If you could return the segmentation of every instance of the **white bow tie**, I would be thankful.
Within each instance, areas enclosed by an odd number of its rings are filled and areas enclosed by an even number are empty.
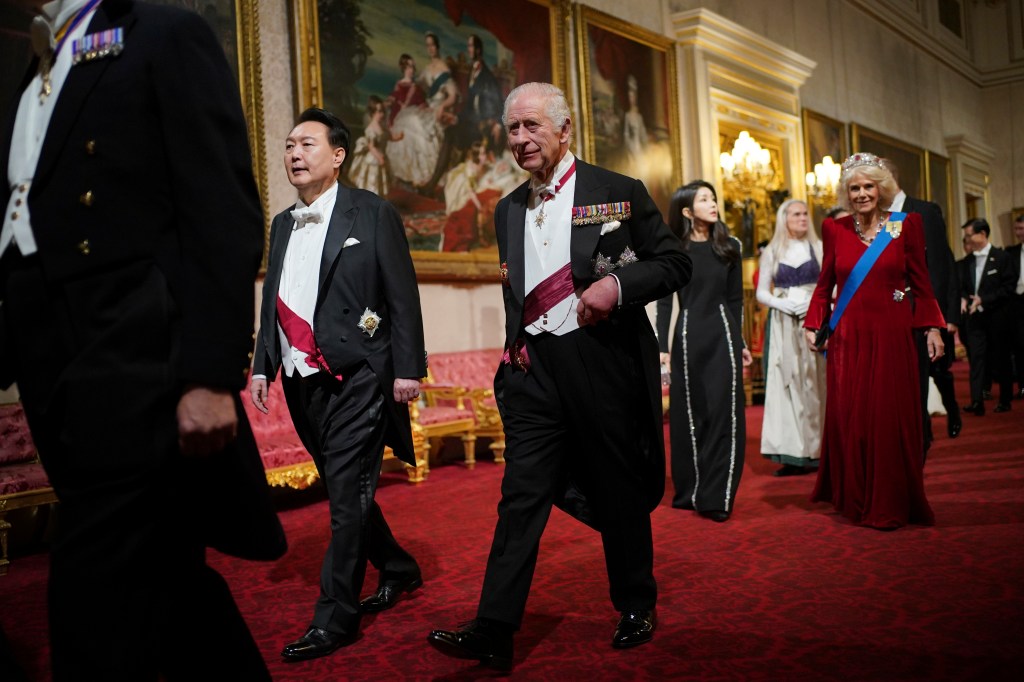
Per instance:
[[[323,223],[323,214],[319,208],[305,207],[297,209],[291,211],[291,216],[295,221],[295,225],[293,229],[298,229],[309,223]]]

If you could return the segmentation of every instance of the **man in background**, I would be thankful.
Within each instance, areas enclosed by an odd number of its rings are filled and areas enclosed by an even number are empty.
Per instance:
[[[1013,364],[1013,377],[1017,384],[1017,390],[1013,396],[1019,399],[1024,399],[1024,248],[1024,213],[1014,217],[1014,233],[1017,243],[1007,249],[1015,281],[1014,290],[1008,310],[1010,329],[1010,347]]]
[[[329,498],[331,538],[321,568],[319,594],[307,632],[283,648],[282,657],[291,662],[324,656],[356,640],[362,613],[390,609],[401,596],[423,584],[419,564],[395,540],[375,498],[385,444],[391,445],[400,460],[416,464],[407,403],[419,396],[420,378],[426,375],[422,320],[415,274],[402,220],[394,207],[370,191],[342,187],[337,180],[349,146],[349,129],[332,113],[314,107],[303,112],[285,142],[284,163],[289,182],[298,190],[299,203],[274,217],[250,394],[257,408],[267,413],[268,384],[280,370],[287,406],[300,439],[312,457]],[[380,572],[376,594],[359,603],[368,558]]]
[[[940,207],[935,203],[907,195],[901,187],[894,199],[889,211],[921,214],[925,237],[926,262],[934,294],[946,323],[940,334],[945,348],[952,349],[960,320],[960,292],[955,258],[948,243],[947,228]],[[947,433],[950,438],[956,438],[963,427],[956,396],[951,366],[954,352],[947,352],[933,362],[929,356],[924,329],[914,330],[918,353],[925,456],[934,438],[928,406],[929,378],[933,379],[947,414]],[[892,174],[899,186],[899,169],[891,159],[882,159],[882,163]]]
[[[254,314],[252,295],[262,251],[263,223],[238,91],[224,53],[207,23],[194,13],[124,0],[65,0],[46,4],[31,27],[38,58],[32,62],[0,140],[0,159],[7,174],[0,198],[5,207],[0,246],[0,387],[16,381],[39,455],[60,502],[59,525],[51,548],[48,602],[54,680],[270,679],[264,662],[223,578],[204,561],[207,546],[243,558],[272,560],[285,553],[285,536],[272,506],[261,461],[238,397],[247,375]]]
[[[999,397],[994,412],[1005,412],[1011,409],[1012,380],[1009,365],[1009,317],[1007,309],[1015,290],[1014,271],[1009,254],[989,242],[990,226],[984,218],[975,218],[966,222],[962,229],[971,240],[973,264],[968,260],[965,281],[961,283],[962,296],[966,301],[966,309],[969,321],[970,375],[971,403],[963,409],[980,417],[986,413],[983,395],[985,379],[989,371],[993,380],[999,384]]]

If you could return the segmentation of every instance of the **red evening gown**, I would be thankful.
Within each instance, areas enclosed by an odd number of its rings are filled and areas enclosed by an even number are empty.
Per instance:
[[[827,353],[827,399],[820,468],[812,500],[831,502],[839,512],[857,524],[889,530],[909,523],[934,524],[934,516],[923,490],[923,441],[917,353],[912,332],[914,328],[946,326],[932,291],[926,266],[922,223],[919,214],[909,213],[904,221],[900,236],[892,240],[855,293],[829,341]],[[804,326],[813,330],[821,326],[834,284],[841,291],[857,261],[868,247],[856,235],[852,217],[824,221],[822,270]],[[908,297],[894,296],[894,292],[904,292],[908,284],[917,304]]]

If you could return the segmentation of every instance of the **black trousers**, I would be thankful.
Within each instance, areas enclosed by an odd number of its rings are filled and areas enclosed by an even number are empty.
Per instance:
[[[163,324],[154,300],[154,273],[145,267],[123,272],[116,280],[102,277],[61,284],[48,282],[37,258],[20,259],[5,254],[0,289],[7,348],[25,351],[12,365],[37,451],[60,501],[56,536],[50,550],[48,609],[53,680],[156,680],[159,674],[166,680],[270,679],[266,666],[223,578],[205,562],[210,470],[212,458],[185,459],[178,453],[175,411],[179,395],[168,339],[174,336]],[[239,437],[252,438],[245,421]],[[119,302],[114,310],[101,305],[107,300]],[[230,486],[232,480],[216,479],[216,486]],[[208,655],[213,642],[219,654]]]
[[[1004,307],[992,311],[988,311],[971,315],[968,330],[970,354],[970,377],[971,401],[980,403],[989,378],[999,385],[998,402],[1009,403],[1012,396],[1012,381],[1010,365],[1008,310]]]
[[[565,490],[570,483],[585,499],[575,510],[588,509],[587,520],[600,529],[613,604],[618,611],[652,609],[658,596],[653,571],[653,549],[650,516],[643,494],[640,459],[647,456],[649,403],[637,348],[624,346],[590,327],[560,337],[544,333],[527,339],[527,349],[532,365],[527,373],[504,366],[495,385],[506,434],[506,463],[497,522],[483,584],[478,616],[520,627],[536,563],[540,540],[554,503],[565,502]]]
[[[1024,390],[1024,294],[1015,294],[1009,304],[1010,318],[1010,343],[1013,366],[1013,377],[1017,384],[1018,390]]]
[[[312,457],[328,494],[331,536],[321,567],[320,590],[311,625],[340,634],[356,635],[360,620],[359,599],[368,560],[381,572],[381,581],[419,574],[420,570],[414,558],[397,543],[374,497],[379,479],[385,441],[386,413],[383,393],[377,378],[368,365],[364,364],[339,382],[323,372],[307,378],[282,376],[283,388],[290,413],[300,439]]]
[[[954,378],[951,371],[952,361],[955,349],[953,335],[945,329],[941,329],[940,333],[945,349],[944,356],[932,362],[928,354],[926,335],[926,330],[920,329],[914,331],[918,353],[919,365],[920,392],[923,418],[924,454],[926,455],[934,438],[931,419],[928,408],[929,378],[933,379],[940,394],[943,405],[948,415],[960,411],[955,395]]]

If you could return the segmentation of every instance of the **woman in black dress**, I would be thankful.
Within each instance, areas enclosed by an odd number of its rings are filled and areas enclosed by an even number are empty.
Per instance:
[[[741,335],[743,292],[740,241],[730,236],[727,226],[718,219],[717,196],[712,185],[699,179],[678,189],[670,201],[669,226],[682,241],[693,263],[693,276],[689,284],[674,295],[680,303],[670,349],[669,332],[673,294],[658,301],[657,324],[662,363],[671,363],[670,414],[671,470],[675,490],[673,507],[693,510],[719,523],[729,519],[742,470],[745,435],[743,368],[753,361]]]

